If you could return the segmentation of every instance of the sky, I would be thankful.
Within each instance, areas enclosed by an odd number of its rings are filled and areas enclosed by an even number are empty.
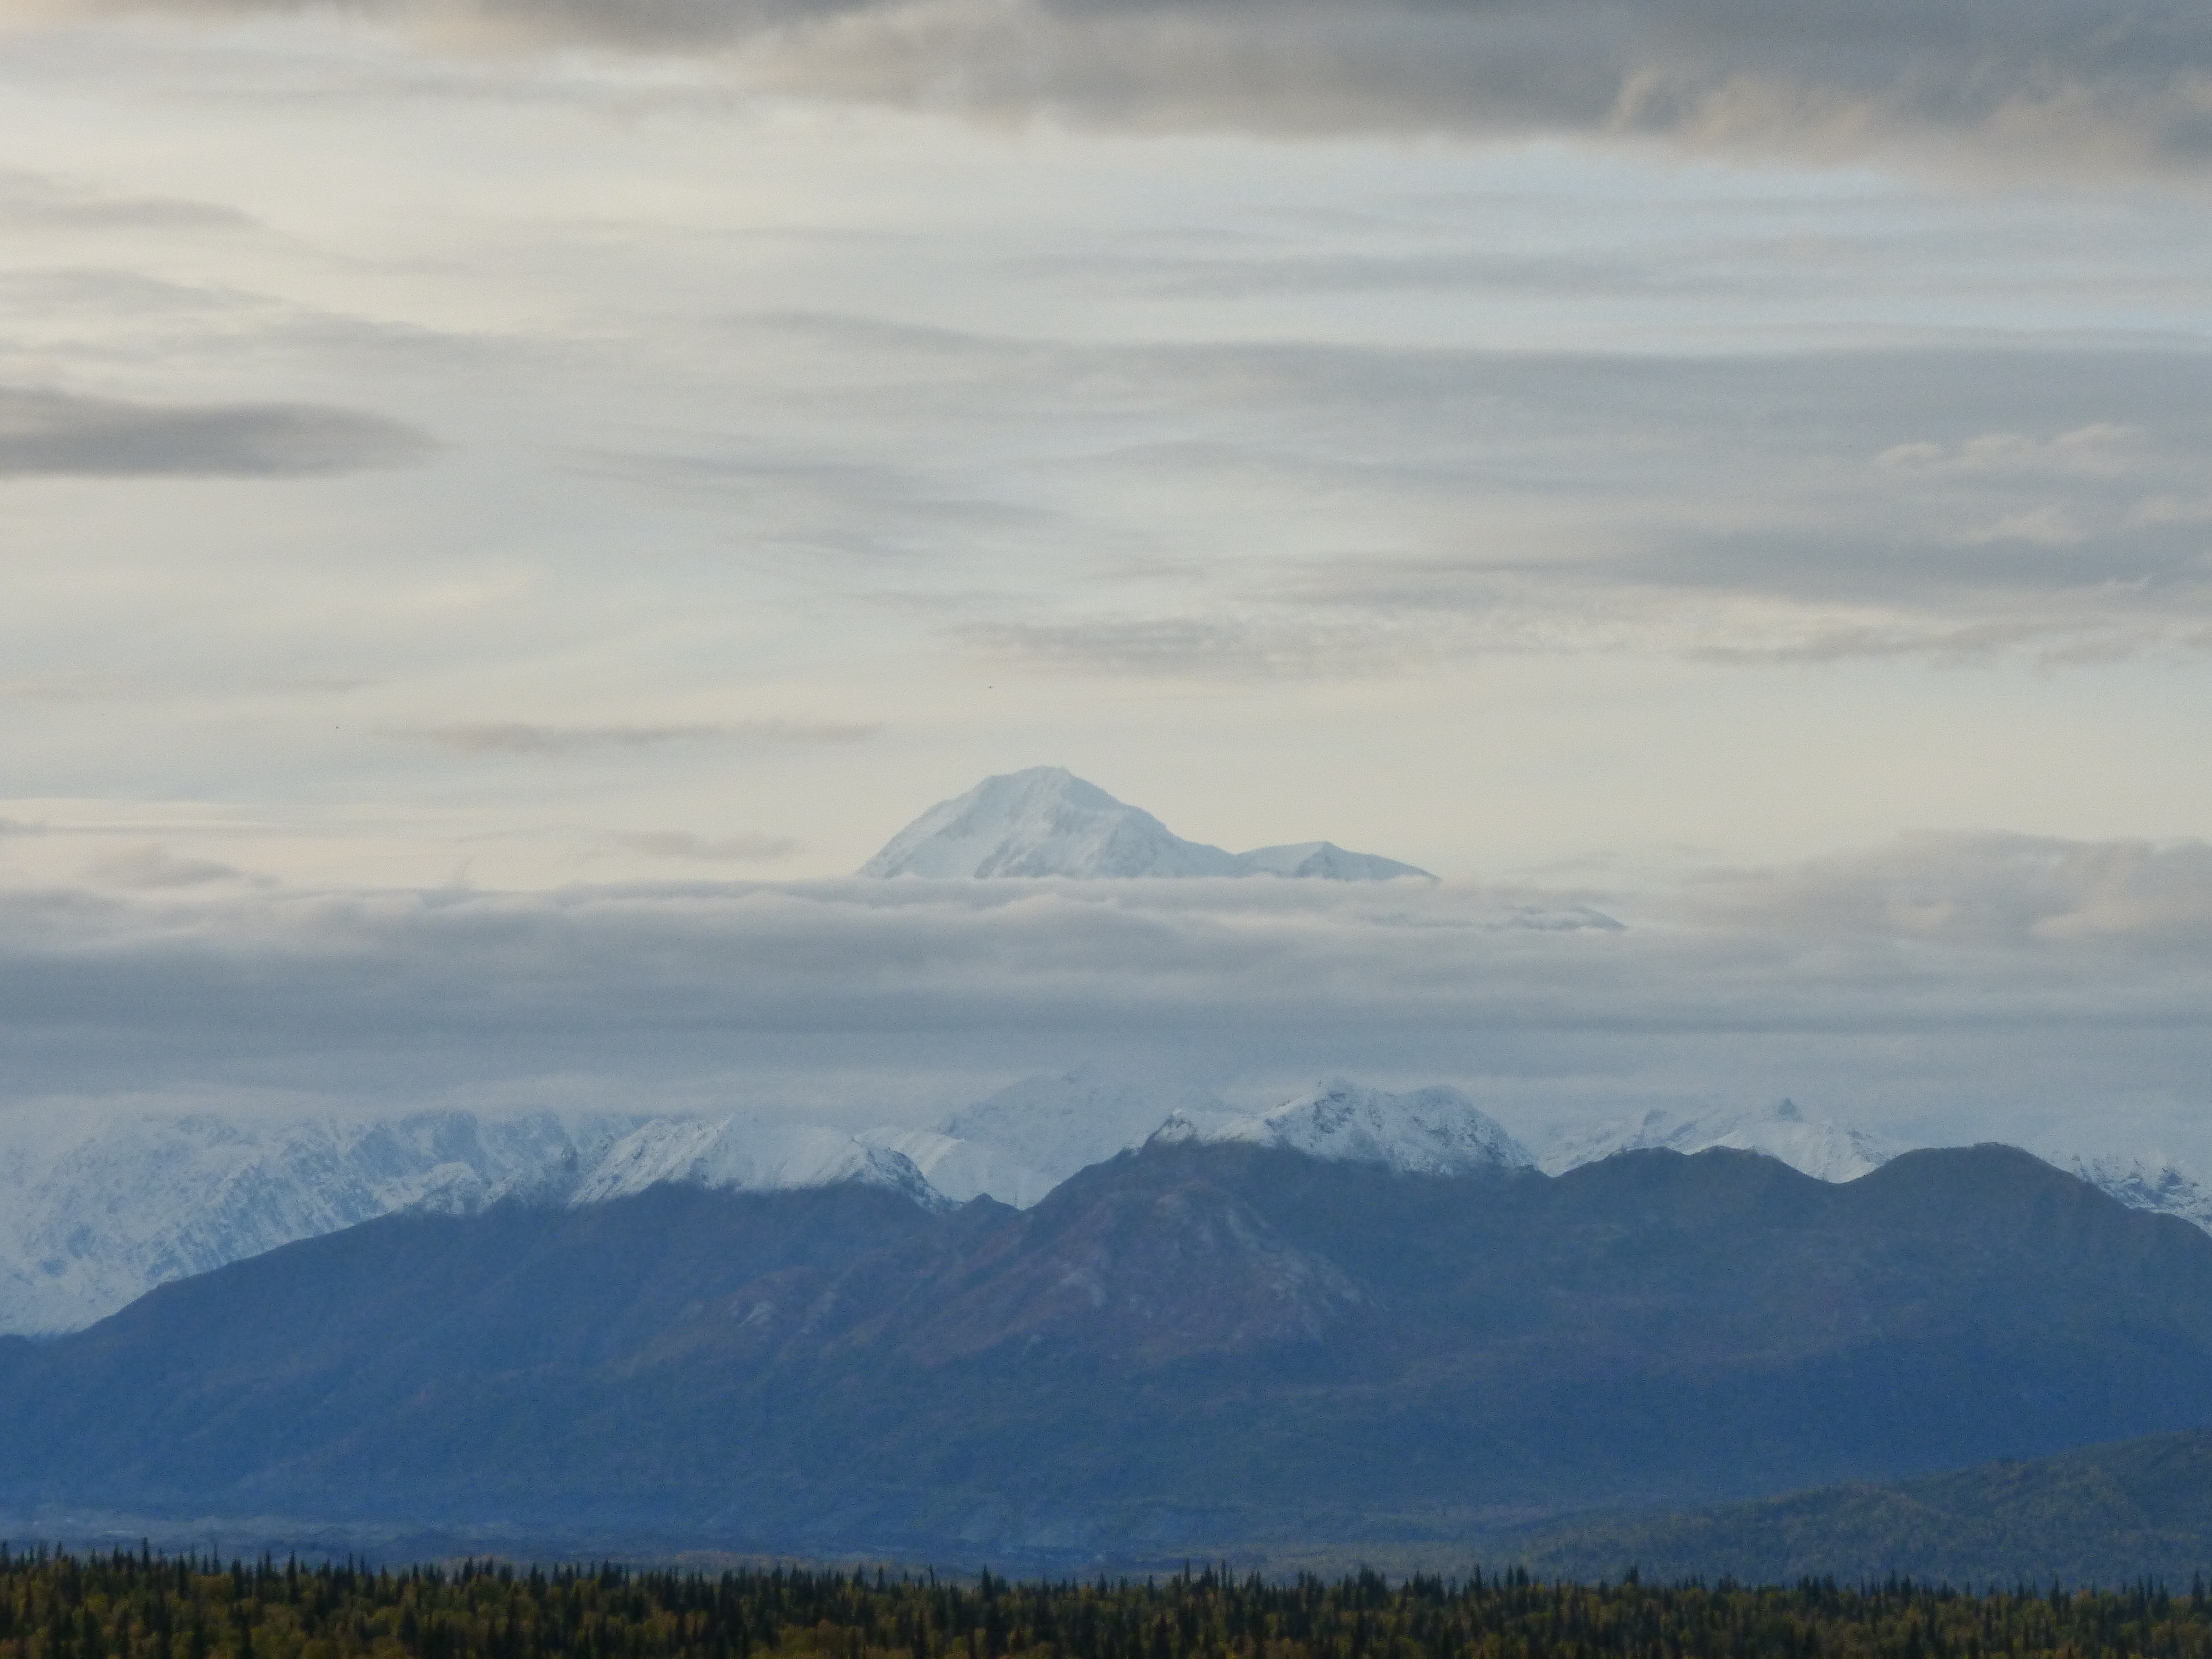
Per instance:
[[[919,1121],[1025,1072],[1094,1060],[1192,1074],[1254,1099],[1321,1074],[1461,1085],[1522,1133],[1622,1113],[1779,1098],[1903,1134],[2212,1158],[2212,14],[2195,4],[1558,0],[404,0],[356,4],[0,1],[0,1109],[50,1116],[125,1101],[244,1110],[457,1104],[769,1110]],[[1235,848],[1324,837],[1437,871],[1437,887],[867,884],[849,872],[929,804],[1030,764],[1063,764],[1192,838]]]

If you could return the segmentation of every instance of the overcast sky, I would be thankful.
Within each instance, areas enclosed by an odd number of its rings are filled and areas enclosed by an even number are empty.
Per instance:
[[[1560,1118],[1778,1097],[1903,1131],[2212,1158],[2212,11],[2194,3],[1556,0],[399,0],[349,7],[0,0],[0,1095],[42,1113],[103,1101],[665,1104],[921,1116],[1025,1071],[1096,1058],[1175,1066],[1260,1094],[1317,1072],[1463,1083],[1524,1133]],[[1061,763],[1194,838],[1237,848],[1324,836],[1439,872],[1434,891],[882,890],[843,878],[913,816],[989,773]]]

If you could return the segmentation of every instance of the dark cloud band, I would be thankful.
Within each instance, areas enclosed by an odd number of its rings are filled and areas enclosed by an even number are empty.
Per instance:
[[[2081,0],[1937,0],[1911,7],[1871,0],[1817,0],[1782,8],[1741,0],[374,0],[368,8],[536,40],[611,42],[648,50],[735,51],[757,81],[811,93],[1150,128],[1243,128],[1287,132],[1381,131],[1647,135],[1705,147],[1850,152],[1965,139],[1986,160],[2039,165],[2197,165],[2212,155],[2212,17],[2200,5]],[[169,0],[204,10],[209,0]]]

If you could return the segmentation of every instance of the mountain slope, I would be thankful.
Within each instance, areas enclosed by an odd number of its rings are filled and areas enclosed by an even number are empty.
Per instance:
[[[859,872],[866,877],[911,875],[936,878],[1233,877],[1261,874],[1344,880],[1382,880],[1428,874],[1413,866],[1319,842],[1263,848],[1242,855],[1176,836],[1158,819],[1060,768],[1039,767],[988,778],[966,793],[933,806],[892,838]]]
[[[1070,1559],[1140,1540],[1157,1549],[1462,1535],[1516,1508],[1704,1503],[1851,1479],[1881,1479],[2197,1424],[2212,1403],[2212,1238],[2171,1218],[2140,1215],[2024,1154],[1996,1147],[1907,1154],[1847,1186],[1819,1183],[1762,1156],[1632,1152],[1553,1178],[1526,1168],[1424,1176],[1248,1144],[1160,1146],[1086,1170],[1023,1213],[986,1201],[934,1211],[889,1188],[846,1184],[762,1194],[668,1185],[587,1209],[501,1206],[477,1217],[394,1216],[164,1287],[94,1329],[45,1345],[0,1345],[0,1498],[211,1515],[272,1513],[646,1526],[735,1546]]]

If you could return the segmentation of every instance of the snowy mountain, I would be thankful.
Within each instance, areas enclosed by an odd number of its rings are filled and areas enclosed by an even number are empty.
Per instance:
[[[0,1332],[34,1334],[77,1328],[120,1308],[153,1286],[410,1206],[466,1213],[505,1195],[562,1195],[585,1164],[637,1121],[611,1116],[559,1118],[543,1113],[489,1120],[463,1112],[429,1112],[374,1122],[127,1113],[64,1119],[17,1114],[0,1124]]]
[[[1869,1173],[1906,1149],[1903,1145],[1827,1118],[1810,1115],[1787,1099],[1770,1107],[1722,1110],[1686,1120],[1661,1109],[1561,1139],[1547,1149],[1540,1164],[1553,1175],[1631,1149],[1661,1148],[1690,1153],[1717,1146],[1761,1152],[1823,1182],[1847,1182]]]
[[[1153,1135],[1152,1142],[1249,1143],[1295,1151],[1327,1161],[1378,1164],[1412,1174],[1459,1175],[1486,1168],[1528,1168],[1535,1160],[1510,1134],[1455,1089],[1438,1086],[1395,1095],[1338,1079],[1259,1115],[1206,1125],[1178,1112]]]
[[[1411,866],[1342,849],[1325,842],[1263,848],[1242,855],[1176,836],[1156,818],[1057,767],[1040,767],[988,778],[960,798],[938,804],[896,836],[860,872],[869,877],[919,876],[935,878],[1203,877],[1277,876],[1364,881],[1428,875]]]
[[[1080,1170],[1142,1145],[1170,1114],[1182,1113],[1209,1125],[1234,1118],[1218,1099],[1195,1086],[1117,1075],[1091,1064],[1063,1073],[1046,1073],[1026,1078],[953,1115],[940,1126],[943,1135],[988,1149],[1055,1185]]]
[[[833,1127],[737,1117],[708,1120],[535,1113],[498,1118],[447,1110],[380,1121],[285,1120],[194,1115],[124,1114],[59,1122],[20,1117],[0,1125],[0,1334],[42,1334],[81,1328],[120,1309],[155,1286],[404,1209],[467,1215],[507,1198],[552,1206],[595,1204],[668,1182],[762,1192],[853,1182],[895,1189],[929,1209],[949,1201],[897,1145],[870,1144]],[[980,1149],[963,1163],[941,1148],[935,1155],[958,1197],[1003,1187],[1032,1203],[1051,1183],[1004,1170]]]

